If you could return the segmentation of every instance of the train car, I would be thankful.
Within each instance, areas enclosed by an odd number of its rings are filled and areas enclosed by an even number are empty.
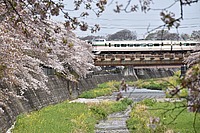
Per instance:
[[[191,51],[193,50],[195,46],[200,44],[200,42],[194,41],[176,41],[166,40],[162,41],[158,40],[154,41],[150,40],[130,41],[107,41],[104,39],[97,39],[93,41],[92,40],[93,53],[96,54],[124,54],[143,53],[147,53],[158,52],[156,53],[163,52],[184,52]]]

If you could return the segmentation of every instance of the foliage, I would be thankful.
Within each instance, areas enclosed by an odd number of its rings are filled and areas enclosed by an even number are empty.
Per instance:
[[[130,119],[126,122],[128,126],[130,131],[136,133],[145,132],[152,132],[156,133],[165,132],[179,132],[183,133],[194,132],[193,123],[196,124],[195,125],[195,130],[198,131],[200,130],[199,123],[200,125],[200,116],[198,113],[197,116],[196,121],[195,123],[194,122],[195,113],[187,112],[187,106],[185,102],[183,101],[178,103],[178,102],[173,103],[171,102],[155,102],[150,99],[148,100],[142,101],[139,103],[135,104],[130,115]]]
[[[153,106],[156,102],[156,100],[154,99],[145,99],[140,102],[138,103],[140,104],[144,104],[146,106]]]
[[[70,10],[66,10],[66,6],[67,4],[63,1],[59,0],[59,1],[48,0],[44,1],[36,0],[26,0],[22,1],[4,0],[5,1],[1,1],[0,5],[1,11],[0,15],[1,21],[7,21],[8,23],[13,25],[17,27],[23,27],[23,29],[22,29],[25,34],[29,32],[30,32],[28,27],[35,28],[31,23],[43,22],[44,24],[47,19],[58,16],[62,16],[65,21],[64,26],[69,29],[74,29],[79,28],[83,31],[87,30],[89,28],[87,23],[78,19],[82,18],[86,18],[89,14],[88,12],[91,10],[98,16],[104,11],[105,6],[108,2],[105,0],[97,1],[94,5],[93,1],[87,1],[77,0],[73,2],[74,6],[75,7],[70,7],[72,12],[73,11],[78,11],[81,5],[85,7],[85,11],[79,13],[80,17],[70,16],[69,11],[70,13]],[[96,23],[93,27],[90,27],[90,31],[94,32],[99,30],[99,27]],[[55,30],[59,32],[59,29]]]
[[[132,32],[129,30],[123,30],[119,31],[113,34],[109,35],[108,36],[106,40],[136,40],[137,38],[137,37],[136,33]]]
[[[126,82],[130,85],[128,86],[135,86],[139,88],[145,88],[155,90],[164,90],[166,94],[166,97],[170,97],[170,98],[174,97],[181,98],[187,98],[188,96],[188,89],[182,87],[182,79],[180,77],[180,71],[177,71],[173,76],[165,78],[149,79],[142,80],[138,80],[134,82]],[[177,93],[176,91],[177,89]]]
[[[96,118],[99,120],[100,119],[105,119],[108,115],[109,114],[116,112],[119,112],[125,110],[127,107],[128,106],[132,104],[133,102],[133,101],[127,98],[125,98],[118,102],[114,101],[102,102],[99,104],[94,104],[90,105],[90,108],[93,113],[96,114]]]
[[[68,42],[67,38],[62,37],[64,38],[62,38],[62,43],[65,44],[69,43]]]
[[[104,39],[106,39],[106,37],[102,36],[89,35],[84,37],[79,37],[81,40],[90,41],[101,38]]]
[[[199,62],[199,63],[193,65],[187,72],[185,77],[182,82],[182,86],[186,88],[188,88],[189,92],[188,99],[188,105],[190,109],[190,111],[196,112],[200,112],[200,77],[199,79],[200,75],[200,62],[198,60],[200,59],[195,60]]]
[[[95,98],[100,96],[111,95],[113,91],[117,91],[118,89],[116,86],[116,84],[120,84],[115,81],[109,81],[111,82],[102,83],[104,84],[99,84],[97,88],[87,91],[86,91],[79,95],[81,96],[78,97],[83,98]]]
[[[188,70],[187,71],[185,77],[183,77],[182,84],[183,87],[188,89],[189,90],[188,101],[189,110],[195,112],[200,112],[200,54],[199,49],[200,51],[200,46],[197,46],[194,52],[190,55],[189,56],[185,61],[185,63],[187,63]],[[194,36],[198,37],[195,39],[199,40],[198,35],[199,32],[197,31],[195,32],[193,32],[193,36]]]
[[[5,22],[1,22],[0,29],[1,39],[0,52],[1,53],[0,62],[1,66],[7,66],[5,67],[1,67],[0,75],[0,82],[6,84],[7,88],[2,88],[2,92],[5,97],[10,96],[24,99],[24,95],[26,91],[31,89],[35,90],[39,89],[46,91],[47,93],[51,93],[46,83],[48,82],[48,76],[45,72],[50,69],[57,72],[56,74],[61,75],[67,79],[75,82],[79,78],[84,78],[89,73],[90,73],[92,68],[94,68],[93,62],[93,58],[90,52],[91,46],[88,44],[80,40],[78,40],[72,32],[68,31],[59,23],[54,23],[49,21],[45,23],[32,23],[35,29],[30,28],[31,34],[26,35],[22,33],[21,29],[16,29]],[[63,38],[67,38],[67,45],[63,43]],[[55,31],[60,26],[59,32]],[[12,89],[15,85],[18,89]]]
[[[24,27],[21,29],[25,35],[30,32],[28,27],[35,28],[31,23],[43,22],[44,24],[47,19],[58,16],[62,16],[64,20],[64,26],[68,29],[75,29],[79,28],[80,30],[85,31],[90,29],[92,33],[100,30],[99,24],[95,24],[92,26],[88,25],[85,19],[92,14],[95,14],[98,18],[105,10],[107,6],[108,9],[110,4],[116,3],[114,10],[114,12],[119,13],[124,11],[128,13],[133,12],[141,11],[146,13],[151,10],[155,10],[151,8],[151,7],[154,2],[151,0],[139,0],[136,2],[132,0],[125,3],[117,0],[112,0],[109,4],[107,0],[99,0],[95,1],[89,0],[79,0],[71,1],[71,4],[75,6],[68,7],[70,1],[67,2],[62,0],[57,1],[51,0],[46,0],[42,1],[38,0],[26,0],[22,1],[12,0],[3,0],[0,4],[1,13],[0,14],[1,21],[5,22],[6,21],[15,27]],[[183,18],[183,7],[198,2],[198,0],[185,1],[181,0],[176,0],[178,1],[173,2],[171,6],[164,8],[160,13],[161,19],[163,22],[165,24],[159,27],[168,27],[169,29],[172,27],[179,28],[180,22]],[[174,13],[170,11],[171,7],[177,3],[180,5],[180,17],[175,17]],[[71,12],[75,12],[76,15],[72,15]],[[59,32],[59,29],[55,30]]]
[[[180,37],[179,36],[177,33],[170,33],[169,31],[165,30],[161,30],[157,31],[153,33],[148,34],[146,38],[144,39],[149,40],[179,40]]]
[[[130,114],[130,118],[127,121],[127,126],[130,132],[134,133],[138,133],[142,132],[143,133],[147,132],[151,132],[151,130],[152,129],[148,128],[149,119],[151,115],[150,114],[147,109],[147,105],[143,104],[145,103],[138,104],[140,103],[136,104],[135,104]]]
[[[33,132],[37,133],[50,132],[56,132],[63,133],[67,132],[78,133],[78,132],[85,133],[90,133],[94,132],[94,128],[96,123],[101,119],[105,119],[106,118],[108,114],[115,112],[121,111],[126,109],[128,105],[132,103],[129,99],[125,99],[119,102],[112,102],[90,103],[86,104],[80,103],[70,103],[67,101],[56,105],[52,105],[44,108],[38,111],[33,112],[28,114],[22,114],[18,116],[16,124],[13,133],[22,133]]]
[[[70,48],[71,48],[75,45],[73,43],[69,43],[68,46]]]
[[[186,33],[183,33],[180,35],[182,40],[190,40],[190,35]]]
[[[142,88],[145,88],[155,90],[161,90],[164,89],[162,88],[166,86],[162,86],[164,84],[162,83],[157,83],[153,81],[152,81],[147,84],[142,85]]]
[[[139,80],[136,81],[131,83],[130,82],[126,82],[130,85],[128,86],[137,86],[139,88],[145,88],[155,90],[165,90],[168,85],[166,80],[165,82],[165,78],[156,78],[158,79],[153,79]]]

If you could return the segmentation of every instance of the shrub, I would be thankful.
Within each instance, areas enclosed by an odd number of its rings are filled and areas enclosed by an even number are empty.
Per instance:
[[[111,95],[112,93],[113,92],[118,90],[118,88],[116,88],[116,86],[117,82],[115,81],[109,81],[111,82],[102,83],[104,84],[99,84],[97,88],[87,91],[86,91],[79,95],[80,98],[95,98],[101,96]]]

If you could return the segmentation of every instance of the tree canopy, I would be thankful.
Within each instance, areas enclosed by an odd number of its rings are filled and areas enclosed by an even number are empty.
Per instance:
[[[151,33],[149,33],[145,39],[148,40],[179,40],[180,38],[178,34],[176,33],[170,33],[169,31],[165,30],[161,30]]]
[[[90,0],[74,0],[73,3],[74,6],[69,9],[65,6],[69,3],[62,0],[56,0],[58,1],[52,0],[0,0],[0,18],[1,22],[6,22],[14,27],[20,27],[27,34],[27,27],[35,29],[34,28],[31,23],[36,23],[39,21],[44,23],[46,19],[48,19],[53,16],[57,16],[62,15],[65,21],[64,26],[68,29],[75,29],[79,27],[82,31],[91,30],[91,32],[95,32],[101,29],[97,23],[92,26],[87,24],[87,18],[85,22],[80,18],[85,18],[90,15],[91,12],[95,14],[98,17],[104,12],[107,5],[114,4],[115,8],[112,10],[117,13],[124,12],[128,13],[133,12],[141,11],[146,13],[151,10],[155,10],[150,7],[154,1],[152,0],[139,0],[139,4],[131,0],[127,2],[122,2],[118,0],[110,0],[112,1],[104,0],[96,0],[98,1]],[[160,16],[163,23],[160,27],[166,27],[169,29],[172,27],[179,28],[180,22],[183,18],[184,9],[183,7],[187,5],[191,5],[198,2],[198,0],[175,0],[170,6],[165,8],[160,11]],[[180,16],[176,18],[174,13],[170,11],[170,7],[177,3],[179,3],[180,7]],[[76,11],[81,9],[80,13],[77,17],[70,15],[70,12]]]
[[[136,32],[133,32],[129,30],[124,29],[126,30],[122,30],[110,35],[108,35],[107,40],[136,40],[137,38]]]

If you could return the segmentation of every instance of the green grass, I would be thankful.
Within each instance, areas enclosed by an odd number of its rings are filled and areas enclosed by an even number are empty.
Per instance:
[[[73,103],[71,104],[67,102],[63,102],[63,103],[55,105],[52,105],[44,108],[39,111],[36,111],[29,114],[23,114],[18,117],[17,120],[15,127],[13,131],[15,133],[52,133],[57,132],[62,133],[67,132],[71,133],[72,132],[78,132],[80,129],[84,132],[88,132],[92,130],[94,130],[94,125],[96,122],[95,118],[89,110],[89,109],[85,104],[77,103]]]
[[[194,133],[193,123],[195,117],[195,113],[189,112],[188,113],[187,108],[183,108],[182,106],[187,104],[184,102],[174,103],[164,102],[164,103],[152,101],[153,100],[145,100],[135,105],[133,109],[132,110],[130,119],[127,122],[128,127],[132,133],[151,133],[151,132],[155,133],[159,133],[169,131],[174,131],[174,133],[179,133],[177,132],[184,133]],[[196,131],[200,131],[200,114],[197,114],[196,119],[195,128],[196,126]],[[154,121],[154,123],[150,123],[150,119],[154,118],[158,120],[159,117],[159,121]]]
[[[182,106],[187,104],[183,102],[182,102],[178,103],[158,103],[153,105],[152,108],[155,109],[160,108],[164,108],[156,111],[151,111],[152,114],[160,117],[163,124],[172,129],[174,129],[175,132],[188,133],[193,133],[194,131],[193,124],[195,116],[195,113],[191,112],[188,112],[187,108]],[[197,114],[196,118],[196,122],[195,126],[197,131],[200,131],[200,114]],[[171,109],[167,112],[166,113],[166,109]],[[177,115],[177,119],[176,117]]]
[[[104,84],[99,84],[97,88],[87,91],[84,92],[80,95],[78,96],[81,98],[95,98],[101,96],[111,95],[112,93],[113,92],[118,90],[119,86],[120,83],[115,81],[109,81],[111,82],[102,83]]]
[[[18,116],[15,127],[13,130],[13,133],[93,133],[95,125],[100,119],[104,119],[111,113],[120,111],[124,110],[128,107],[127,106],[131,104],[131,100],[125,99],[119,102],[103,102],[99,104],[91,103],[86,104],[80,103],[69,103],[68,101],[55,105],[51,105],[42,109],[38,111],[36,111],[26,114],[22,114]]]
[[[126,82],[130,85],[128,86],[137,86],[139,88],[145,88],[155,90],[165,90],[170,87],[180,85],[181,81],[180,76],[180,71],[177,71],[174,75],[174,76],[162,78],[147,79],[134,81],[132,82]]]
[[[128,105],[130,105],[134,102],[131,100],[126,98],[118,102],[107,102],[94,105],[96,106],[92,105],[90,108],[94,114],[98,114],[96,116],[98,120],[101,119],[105,119],[108,115],[109,114],[116,112],[119,112],[126,109]]]
[[[186,98],[188,95],[188,89],[181,87],[182,78],[181,80],[180,75],[181,74],[180,71],[177,71],[173,76],[169,77],[161,78],[151,79],[139,80],[131,82],[126,82],[130,85],[128,86],[136,86],[138,88],[143,88],[155,90],[164,90],[166,93],[166,97],[170,98],[174,97],[179,98]],[[174,88],[180,88],[180,90],[177,94],[172,96],[169,92],[172,90],[176,89]]]
[[[155,90],[165,90],[167,88],[168,84],[167,80],[165,79],[167,78],[156,78],[158,79],[153,79],[139,80],[132,82],[126,82],[130,85],[128,86],[137,86],[139,88],[143,88]]]

